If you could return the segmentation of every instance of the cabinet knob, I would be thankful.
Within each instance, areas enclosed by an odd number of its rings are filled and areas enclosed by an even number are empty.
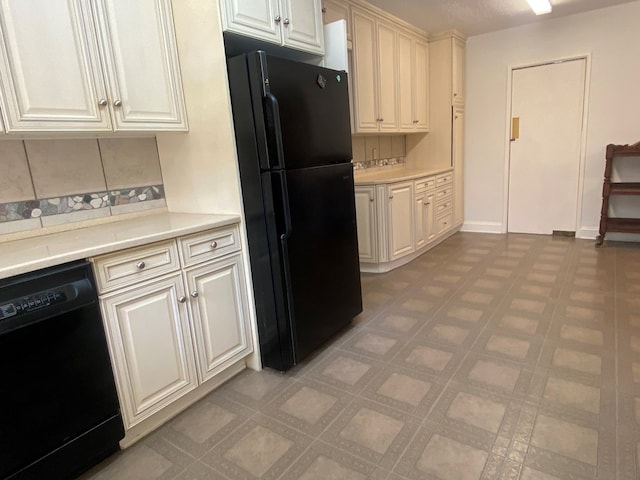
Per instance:
[[[322,9],[322,13],[326,13],[327,9],[328,8],[324,7]]]
[[[103,98],[99,100],[98,103],[99,106],[103,107],[108,105],[108,102],[106,98]]]
[[[459,95],[456,93],[454,93],[453,96],[456,97]]]
[[[192,298],[197,298],[199,296],[198,292],[194,290],[194,291],[190,292],[192,293],[190,294]]]
[[[114,101],[113,104],[114,107],[118,108],[122,106],[122,101],[119,99],[118,99]]]
[[[283,25],[288,25],[290,24],[290,20],[287,18],[285,18],[283,22],[285,24]]]
[[[218,245],[216,241],[212,241],[210,245],[211,248],[214,249],[218,247]]]
[[[186,301],[186,296],[181,296],[178,298],[178,302],[182,304],[184,304]]]
[[[384,118],[381,117],[380,120],[380,122],[384,122]]]
[[[393,195],[389,195],[389,199],[393,199]]]
[[[140,270],[144,269],[146,266],[145,262],[144,261],[140,261],[136,264],[136,268]]]
[[[281,17],[280,15],[276,15],[274,19],[276,23],[279,23],[281,21]]]
[[[374,198],[370,198],[370,202],[374,202]]]

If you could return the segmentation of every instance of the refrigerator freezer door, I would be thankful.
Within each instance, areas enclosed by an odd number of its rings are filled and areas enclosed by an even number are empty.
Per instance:
[[[296,359],[300,360],[350,323],[352,319],[362,311],[361,291],[356,232],[353,169],[351,164],[340,164],[287,171],[286,176],[291,232],[283,241],[283,254],[288,271],[290,317],[296,337]]]
[[[351,162],[352,156],[347,73],[269,56],[267,60],[268,68],[267,76],[270,93],[276,98],[279,106],[279,119],[284,157],[284,167],[288,170],[337,163]],[[269,135],[276,135],[274,129],[267,127],[270,131]]]

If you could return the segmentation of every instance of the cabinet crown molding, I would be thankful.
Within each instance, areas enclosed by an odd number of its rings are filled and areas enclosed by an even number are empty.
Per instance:
[[[429,33],[413,25],[366,1],[362,0],[344,0],[342,3],[362,8],[375,15],[393,23],[396,27],[401,27],[413,33],[428,39]]]
[[[429,42],[441,40],[449,38],[454,38],[466,43],[467,36],[460,31],[453,29],[441,32],[429,36]]]

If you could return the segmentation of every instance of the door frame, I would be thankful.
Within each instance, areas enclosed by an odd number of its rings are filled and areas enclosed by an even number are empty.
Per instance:
[[[583,199],[588,121],[588,112],[590,93],[591,67],[591,53],[581,54],[522,64],[510,64],[507,69],[507,99],[506,103],[504,144],[505,158],[504,162],[503,209],[501,233],[508,233],[508,219],[510,172],[510,160],[511,156],[510,147],[512,104],[512,85],[513,71],[521,69],[585,59],[585,78],[581,132],[579,162],[577,202],[576,223],[576,238],[593,238],[590,232],[582,232],[582,221]]]

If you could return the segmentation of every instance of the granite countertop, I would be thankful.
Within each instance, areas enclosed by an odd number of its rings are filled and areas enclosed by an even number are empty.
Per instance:
[[[434,170],[426,170],[421,167],[403,165],[399,166],[371,168],[361,173],[357,170],[354,175],[354,181],[356,185],[361,185],[382,184],[414,179],[427,176],[435,175],[451,171],[451,167]]]
[[[118,221],[24,239],[0,243],[0,279],[43,268],[146,244],[241,222],[238,215],[216,215],[173,213],[164,212]]]

